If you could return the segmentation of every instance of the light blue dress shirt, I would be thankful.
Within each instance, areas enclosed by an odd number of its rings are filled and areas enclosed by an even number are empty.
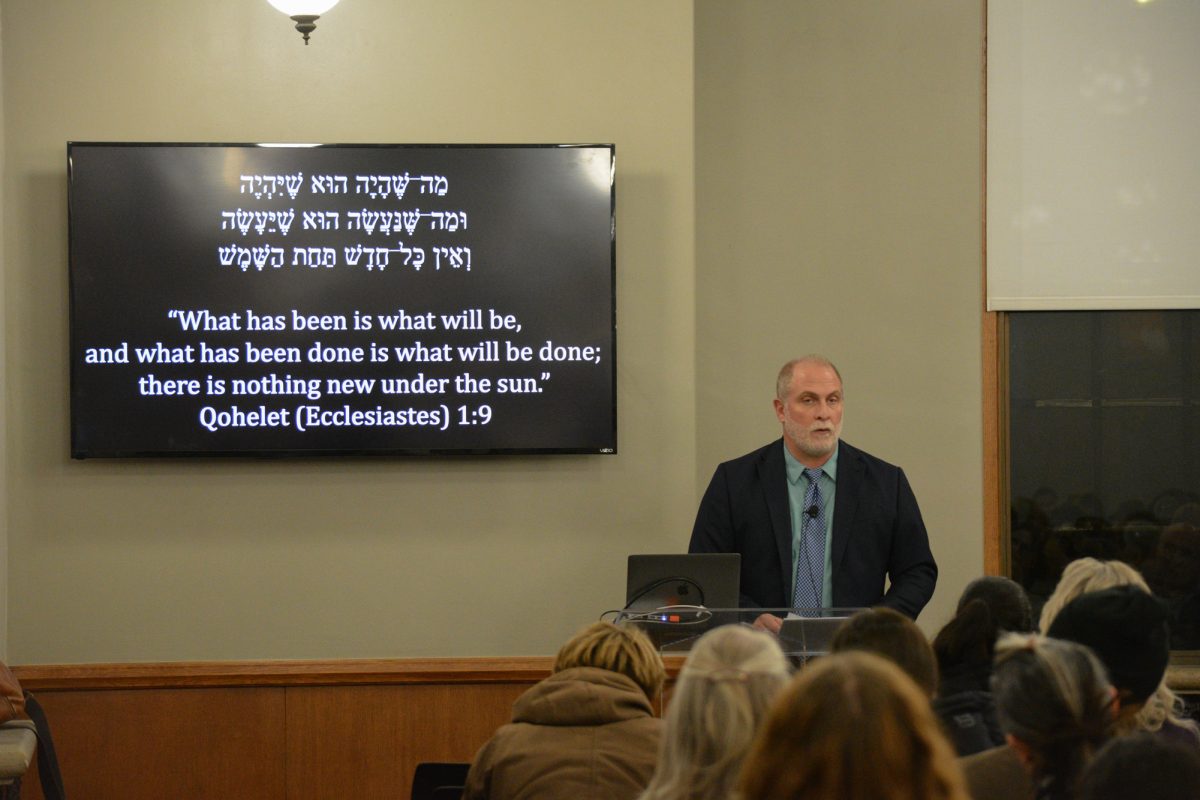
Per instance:
[[[784,449],[792,532],[792,586],[794,591],[802,530],[802,518],[806,510],[804,503],[810,481],[804,473],[806,467],[795,458],[785,444]],[[838,449],[836,445],[830,459],[822,467],[819,487],[823,500],[825,531],[824,562],[822,586],[822,607],[832,606],[831,556],[831,538],[836,482]]]

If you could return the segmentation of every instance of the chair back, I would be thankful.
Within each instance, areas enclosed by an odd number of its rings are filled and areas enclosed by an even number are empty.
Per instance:
[[[461,797],[470,764],[455,762],[423,762],[418,764],[414,772],[411,793],[411,800],[444,800]]]

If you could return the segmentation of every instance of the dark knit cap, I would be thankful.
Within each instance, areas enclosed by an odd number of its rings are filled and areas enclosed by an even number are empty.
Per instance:
[[[1153,694],[1161,682],[1169,660],[1169,631],[1165,603],[1137,587],[1128,585],[1081,595],[1066,605],[1054,618],[1047,633],[1049,637],[1075,642],[1091,648],[1107,669],[1111,683],[1119,690],[1127,692],[1133,702],[1143,702]]]

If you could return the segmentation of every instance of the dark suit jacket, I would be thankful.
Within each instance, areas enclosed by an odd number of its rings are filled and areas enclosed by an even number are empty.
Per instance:
[[[831,541],[832,603],[835,607],[889,606],[915,619],[934,591],[937,570],[918,505],[902,470],[840,441]],[[741,554],[741,602],[744,607],[785,608],[791,606],[792,534],[782,438],[747,455],[719,465],[700,504],[688,552],[737,552]],[[884,576],[892,583],[884,594]]]

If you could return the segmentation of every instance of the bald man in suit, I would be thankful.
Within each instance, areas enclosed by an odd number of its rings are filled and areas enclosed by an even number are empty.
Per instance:
[[[775,608],[854,607],[889,606],[915,619],[935,591],[937,571],[918,504],[902,470],[841,441],[843,390],[840,373],[827,358],[808,356],[785,363],[779,374],[774,406],[784,434],[781,439],[739,458],[719,465],[701,501],[688,550],[695,553],[740,552],[742,607]],[[763,614],[759,626],[778,629],[779,619]]]

